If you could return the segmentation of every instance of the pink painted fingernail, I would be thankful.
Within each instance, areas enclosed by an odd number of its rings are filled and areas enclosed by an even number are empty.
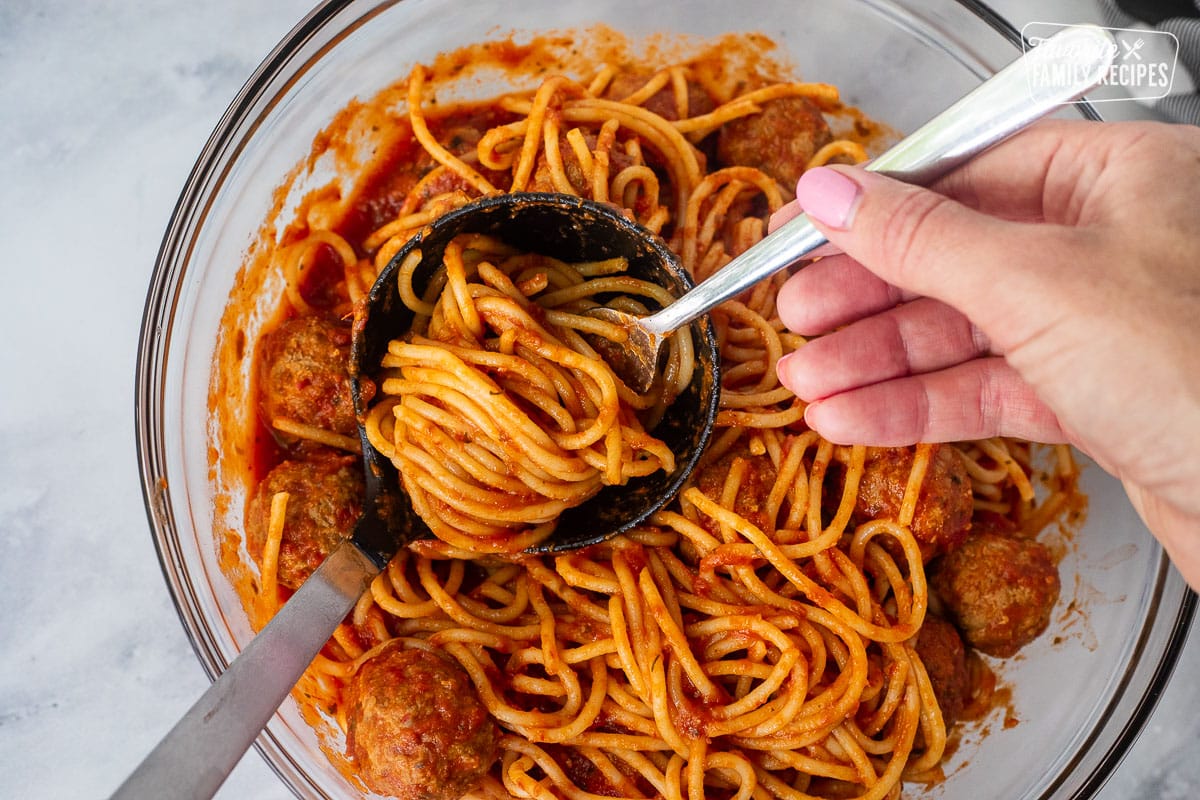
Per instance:
[[[793,353],[788,353],[781,356],[776,363],[776,374],[781,383],[788,387],[788,377],[789,363],[793,357]]]
[[[838,171],[827,167],[816,167],[805,172],[800,178],[796,187],[796,199],[809,216],[833,228],[842,229],[848,228],[851,223],[861,195],[861,188],[855,181]]]
[[[821,412],[819,410],[823,401],[814,401],[808,403],[804,411],[804,420],[806,425],[812,430],[819,430]]]

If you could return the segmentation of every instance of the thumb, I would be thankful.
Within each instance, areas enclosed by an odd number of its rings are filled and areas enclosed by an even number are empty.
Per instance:
[[[814,168],[804,173],[796,188],[796,201],[831,242],[886,282],[911,293],[938,299],[958,309],[991,336],[1001,320],[1036,320],[1046,311],[1030,305],[1049,304],[1055,288],[1047,285],[1059,271],[1041,268],[1047,260],[1058,261],[1080,247],[1073,229],[1053,225],[1013,222],[982,214],[938,193],[859,168],[840,165]]]

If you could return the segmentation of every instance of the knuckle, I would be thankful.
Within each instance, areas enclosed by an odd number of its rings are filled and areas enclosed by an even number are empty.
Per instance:
[[[992,345],[991,340],[987,333],[975,324],[967,320],[968,332],[974,355],[983,355],[992,352]]]
[[[912,443],[920,441],[933,441],[937,439],[937,433],[934,429],[931,411],[931,401],[927,386],[922,383],[920,389],[912,399],[910,429],[919,432]]]
[[[917,371],[909,341],[905,334],[898,316],[894,314],[875,316],[876,325],[875,338],[877,345],[875,350],[879,353],[886,372],[884,377],[889,378],[907,375]]]
[[[895,208],[884,221],[877,240],[881,258],[892,264],[895,271],[894,282],[906,286],[911,284],[910,278],[924,260],[931,227],[940,214],[944,213],[951,201],[941,195],[931,191],[920,189],[904,192]]]
[[[889,404],[893,411],[890,442],[891,446],[902,446],[931,440],[930,436],[935,435],[929,384],[923,376],[915,376],[897,380],[891,385],[896,388],[895,396]]]
[[[999,381],[995,370],[987,368],[993,365],[986,361],[977,362],[975,372],[976,386],[974,394],[976,401],[973,411],[976,417],[968,422],[980,439],[998,435],[1004,427],[1006,408],[1004,388]]]

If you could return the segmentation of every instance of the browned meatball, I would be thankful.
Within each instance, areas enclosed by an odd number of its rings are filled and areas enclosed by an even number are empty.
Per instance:
[[[267,536],[272,500],[277,492],[289,493],[278,560],[278,579],[280,584],[295,589],[315,570],[342,539],[349,537],[362,510],[364,486],[360,462],[356,457],[322,449],[303,460],[284,461],[271,470],[259,485],[248,506],[246,525],[248,551],[260,563]]]
[[[946,552],[958,546],[966,536],[973,511],[973,500],[971,484],[960,453],[950,445],[934,445],[915,508],[911,529],[927,558],[938,552]],[[858,493],[855,513],[858,519],[896,518],[902,505],[914,458],[914,448],[869,448]]]
[[[609,84],[604,93],[606,99],[621,101],[638,91],[652,78],[654,73],[637,70],[619,73]],[[669,82],[665,87],[642,103],[642,107],[670,121],[678,120],[679,116],[673,87]],[[716,107],[712,98],[704,88],[693,81],[688,81],[688,117],[694,117],[708,113]]]
[[[1048,550],[1036,540],[1025,540],[988,533],[970,535],[962,545],[942,558],[931,573],[931,582],[967,642],[984,653],[999,657],[1008,657],[1035,638],[1046,628],[1060,591],[1060,581],[1057,569]]]
[[[970,677],[967,669],[965,648],[957,629],[949,622],[933,614],[927,614],[914,644],[917,653],[926,670],[939,705],[946,726],[950,727],[958,719],[966,705],[970,694]]]
[[[499,731],[480,700],[467,674],[456,664],[436,653],[422,649],[405,649],[398,643],[387,647],[362,665],[347,688],[348,726],[347,740],[349,752],[367,785],[376,792],[405,800],[456,800],[476,786],[497,758]]]
[[[268,424],[273,418],[280,417],[351,436],[357,430],[351,395],[348,370],[351,339],[350,328],[325,318],[309,316],[287,320],[261,338],[258,373],[262,412]]]
[[[575,194],[587,198],[593,198],[592,185],[574,149],[564,135],[559,136],[559,152],[564,172]],[[528,190],[538,192],[558,192],[559,188],[554,184],[548,160],[544,151],[540,151],[535,162],[534,169]],[[619,147],[612,147],[608,153],[609,159],[608,174],[612,177],[635,162]],[[594,153],[597,143],[596,135],[584,132],[584,140],[589,151]]]
[[[576,195],[592,198],[591,184],[574,150],[565,137],[559,136],[559,151],[564,172]],[[544,151],[539,151],[530,180],[529,190],[536,192],[558,192],[559,188],[554,183],[549,163]],[[594,141],[588,144],[594,148]]]
[[[740,165],[758,168],[776,180],[790,197],[811,156],[833,139],[829,127],[817,106],[804,97],[785,97],[765,103],[761,112],[731,121],[720,129],[717,146],[717,159],[722,166]]]
[[[709,497],[715,500],[721,497],[726,479],[735,459],[740,458],[746,462],[746,469],[735,499],[733,511],[767,533],[772,532],[777,521],[767,517],[766,502],[776,479],[777,472],[771,459],[766,455],[751,455],[747,448],[738,448],[701,468],[695,479],[696,486]],[[705,516],[702,523],[715,536],[720,525]]]

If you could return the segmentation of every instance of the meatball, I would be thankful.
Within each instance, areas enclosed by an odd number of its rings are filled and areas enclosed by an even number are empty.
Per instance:
[[[970,535],[961,546],[940,559],[931,572],[931,585],[940,597],[968,644],[987,654],[1007,658],[1035,638],[1046,628],[1060,591],[1060,581],[1057,569],[1047,548],[1035,540],[1025,540],[988,533]]]
[[[776,479],[777,472],[771,459],[766,455],[751,455],[745,447],[728,453],[701,468],[695,480],[696,486],[709,497],[715,500],[721,497],[726,479],[735,459],[741,459],[746,462],[746,468],[734,502],[733,511],[770,535],[775,529],[776,521],[767,516],[766,502]],[[718,535],[719,524],[705,516],[702,524],[714,535]]]
[[[830,130],[818,107],[804,97],[784,97],[763,104],[762,112],[731,121],[720,129],[717,145],[717,159],[722,166],[740,165],[759,169],[776,180],[789,196],[813,155],[833,139]]]
[[[960,716],[970,696],[970,676],[967,668],[965,646],[956,628],[950,622],[933,614],[927,614],[913,646],[926,670],[946,726],[950,727]]]
[[[582,165],[565,136],[559,136],[559,150],[564,174],[576,194],[588,198],[592,197],[591,185]],[[540,151],[534,165],[534,170],[530,180],[529,190],[535,192],[555,192],[559,191],[553,180],[550,165],[544,151]],[[589,146],[595,146],[592,141]]]
[[[357,429],[348,374],[351,339],[350,328],[325,318],[309,316],[287,320],[263,336],[259,354],[258,375],[262,414],[268,422],[278,416],[345,435],[354,435]]]
[[[621,101],[638,91],[653,77],[653,73],[635,70],[619,74],[610,82],[604,94],[605,99]],[[665,87],[642,103],[642,107],[669,121],[675,121],[679,119],[674,90],[669,82]],[[709,113],[716,107],[712,98],[702,86],[689,80],[687,93],[688,99],[687,116],[694,117]]]
[[[592,185],[573,147],[564,135],[559,135],[559,152],[562,163],[563,171],[575,194],[587,198],[593,198]],[[555,192],[559,191],[553,180],[548,159],[543,149],[539,153],[535,162],[529,190],[537,192]],[[608,151],[609,159],[608,175],[613,176],[635,162],[619,147],[613,147]],[[597,143],[597,137],[591,133],[584,133],[584,139],[589,151],[594,153]]]
[[[972,488],[962,456],[950,445],[934,445],[915,508],[911,529],[927,558],[938,552],[946,552],[958,546],[966,537],[973,511]],[[902,505],[914,458],[914,448],[870,448],[867,453],[863,476],[860,481],[855,513],[858,519],[896,518]]]
[[[478,696],[468,676],[457,664],[435,652],[423,649],[406,649],[397,642],[363,663],[347,688],[348,728],[347,747],[369,789],[404,800],[455,800],[475,787],[497,758],[499,731]]]
[[[288,496],[278,561],[278,582],[294,590],[315,570],[342,539],[349,537],[362,511],[364,486],[360,462],[356,457],[321,449],[303,460],[284,461],[271,470],[258,486],[248,506],[246,524],[247,546],[252,556],[260,562],[266,541],[272,501],[277,492],[288,492]]]

